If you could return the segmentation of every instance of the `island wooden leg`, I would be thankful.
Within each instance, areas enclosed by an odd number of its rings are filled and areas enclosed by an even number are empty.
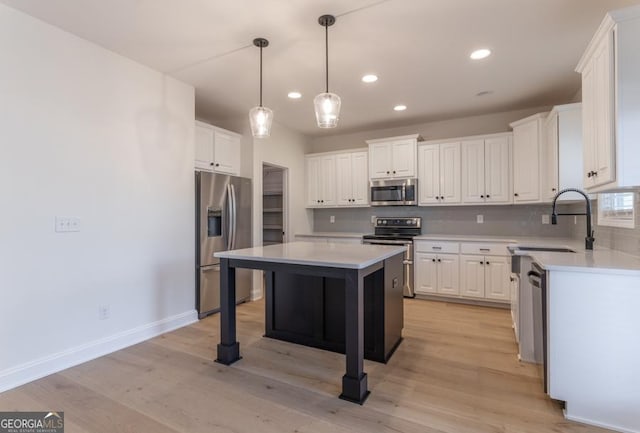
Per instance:
[[[352,402],[363,404],[369,394],[367,387],[367,376],[363,369],[364,359],[364,280],[357,270],[348,270],[345,280],[345,304],[346,372],[342,380],[342,392],[339,398]]]
[[[220,295],[221,299],[220,324],[221,341],[217,346],[217,357],[216,362],[229,365],[240,359],[239,344],[236,340],[236,294],[235,286],[236,282],[235,275],[235,268],[229,266],[229,259],[221,259],[220,265]]]

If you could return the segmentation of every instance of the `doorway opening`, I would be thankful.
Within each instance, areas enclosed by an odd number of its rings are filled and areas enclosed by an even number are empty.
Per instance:
[[[286,212],[287,206],[286,188],[287,182],[287,169],[279,166],[263,163],[263,209],[262,232],[263,230],[262,242],[263,246],[278,244],[287,242],[287,216]]]

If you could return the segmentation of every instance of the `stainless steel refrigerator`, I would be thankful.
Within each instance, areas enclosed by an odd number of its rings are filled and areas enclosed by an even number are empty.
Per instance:
[[[216,252],[252,247],[252,183],[251,179],[205,172],[195,172],[196,198],[196,307],[201,318],[220,310],[220,260],[212,255]],[[236,299],[238,303],[249,300],[252,282],[252,270],[236,269]]]

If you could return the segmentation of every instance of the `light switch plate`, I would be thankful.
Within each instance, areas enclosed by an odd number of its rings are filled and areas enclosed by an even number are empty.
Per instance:
[[[55,216],[55,231],[59,233],[68,232],[80,232],[80,217],[69,217]]]
[[[542,217],[542,224],[549,224],[550,222],[550,218],[548,214],[543,214]]]
[[[330,221],[330,223],[335,223],[335,216],[333,215],[331,215],[329,219]]]
[[[476,220],[478,224],[482,224],[484,221],[483,215],[482,214],[478,214],[480,215],[477,215]]]

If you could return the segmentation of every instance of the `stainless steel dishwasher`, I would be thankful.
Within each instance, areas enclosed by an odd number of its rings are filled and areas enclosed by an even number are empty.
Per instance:
[[[534,350],[537,359],[541,359],[543,364],[543,381],[545,394],[548,392],[548,364],[547,341],[547,279],[548,281],[547,271],[541,267],[538,263],[532,261],[531,269],[527,274],[529,282],[533,288],[532,295],[533,326]]]

